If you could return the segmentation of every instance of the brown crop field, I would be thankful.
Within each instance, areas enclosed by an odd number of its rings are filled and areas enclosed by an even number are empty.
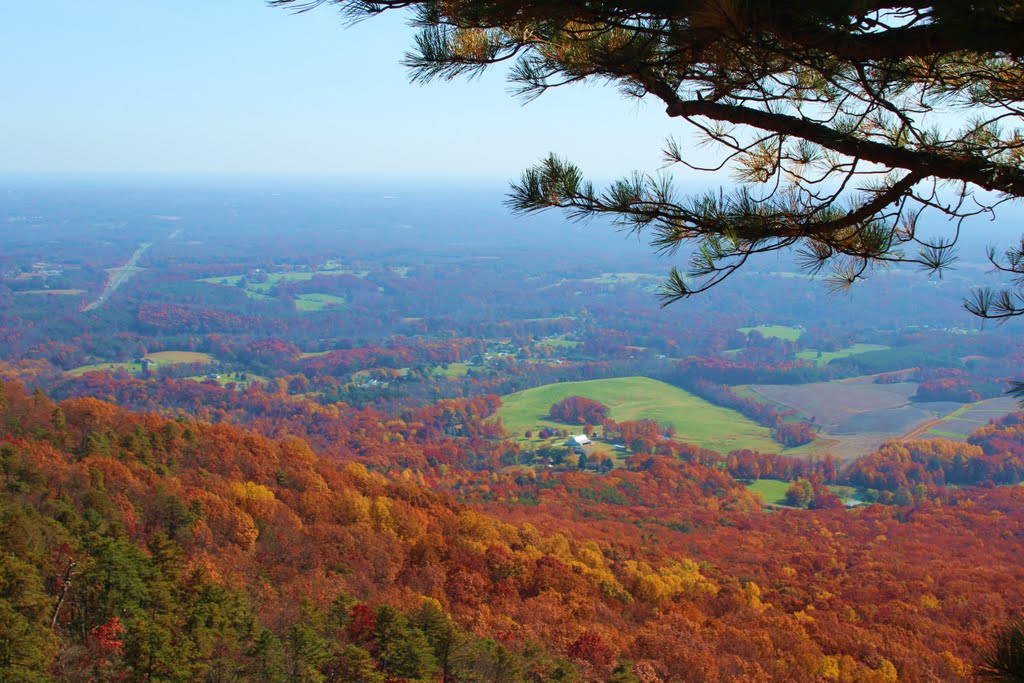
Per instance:
[[[910,402],[917,389],[917,383],[874,384],[874,377],[862,377],[848,380],[797,385],[750,385],[749,390],[769,401],[796,409],[813,420],[820,433],[818,452],[831,452],[845,460],[855,458],[870,452],[886,441],[911,434],[919,438],[947,438],[962,439],[974,429],[1015,409],[1012,399],[997,399],[966,405],[950,402]]]
[[[993,420],[1019,409],[1016,400],[1010,397],[998,397],[963,406],[946,416],[940,421],[929,426],[929,429],[921,434],[921,438],[944,438],[953,440],[962,441],[975,430]]]

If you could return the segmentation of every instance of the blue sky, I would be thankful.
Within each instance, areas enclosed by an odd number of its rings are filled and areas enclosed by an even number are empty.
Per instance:
[[[580,86],[548,94],[525,107],[507,93],[507,85],[498,71],[477,80],[414,86],[399,63],[413,36],[400,15],[384,16],[347,29],[331,7],[298,16],[254,0],[51,0],[7,4],[0,28],[0,75],[4,104],[0,109],[0,174],[74,173],[237,173],[404,177],[509,178],[551,150],[572,158],[594,177],[608,177],[635,169],[654,171],[660,164],[660,146],[667,135],[681,128],[666,118],[660,106],[623,99],[609,86]]]

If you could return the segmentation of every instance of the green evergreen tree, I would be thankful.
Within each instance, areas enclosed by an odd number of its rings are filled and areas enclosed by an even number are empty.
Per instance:
[[[343,648],[332,668],[333,676],[332,680],[349,683],[384,683],[387,679],[383,673],[377,669],[375,660],[367,651],[357,646],[349,644]]]
[[[725,280],[759,253],[795,249],[809,272],[830,271],[830,287],[842,290],[886,264],[903,261],[933,273],[953,262],[962,219],[984,213],[1024,193],[1024,29],[1024,6],[1017,0],[894,2],[875,0],[781,0],[773,2],[664,2],[660,0],[573,2],[566,0],[271,0],[276,5],[305,7],[331,3],[355,19],[411,7],[420,32],[406,62],[418,82],[475,75],[495,64],[510,64],[509,78],[518,94],[528,100],[560,87],[585,82],[612,82],[625,96],[653,101],[698,138],[695,142],[670,139],[662,151],[667,163],[688,170],[731,169],[741,185],[699,195],[680,193],[668,173],[629,175],[599,191],[574,164],[552,155],[524,173],[512,190],[509,205],[520,213],[559,207],[578,219],[609,215],[627,229],[645,233],[657,251],[672,253],[684,244],[693,255],[684,272],[672,269],[660,295],[668,302],[695,295]],[[994,318],[1024,315],[1024,244],[991,259],[1013,277],[1008,290],[979,290],[966,304],[976,314]],[[924,238],[916,233],[922,214],[949,220],[945,237]],[[701,142],[718,154],[710,160],[698,157],[690,150]]]
[[[450,675],[452,654],[460,636],[460,630],[436,600],[427,599],[415,610],[409,614],[408,619],[411,626],[424,634],[431,648],[435,660],[440,670],[442,680],[446,680]]]
[[[393,606],[383,605],[375,609],[377,625],[377,639],[380,649],[380,659],[384,669],[395,676],[416,680],[423,679],[435,673],[438,667],[432,648],[422,631],[410,626],[408,619]]]
[[[465,634],[459,640],[452,657],[454,676],[456,680],[468,683],[519,683],[525,680],[523,665],[519,658],[493,640],[477,638],[469,634]],[[545,667],[539,678],[532,677],[537,680],[554,681],[571,681],[574,677],[566,677],[567,670],[562,670],[559,664],[549,668]]]
[[[52,607],[52,602],[45,592],[37,569],[32,565],[0,550],[0,681],[21,681],[33,683],[51,680],[45,673],[57,651],[57,639],[48,627],[49,611]]]

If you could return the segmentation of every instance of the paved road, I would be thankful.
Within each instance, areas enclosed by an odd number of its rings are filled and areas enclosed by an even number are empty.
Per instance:
[[[134,252],[128,262],[123,266],[111,272],[104,290],[96,300],[84,308],[83,311],[90,311],[103,305],[118,288],[138,271],[137,264],[142,255],[151,245],[151,243],[144,243]]]

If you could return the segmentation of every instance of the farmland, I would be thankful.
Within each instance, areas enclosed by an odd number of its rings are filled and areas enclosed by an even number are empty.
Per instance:
[[[155,363],[156,367],[187,363],[195,363],[208,364],[215,360],[210,354],[197,352],[183,351],[161,351],[147,354],[144,358]],[[137,373],[142,371],[142,364],[134,361],[120,362],[103,362],[80,366],[67,371],[65,375],[69,377],[78,377],[90,372],[103,371],[114,372],[121,370],[131,373]]]
[[[318,311],[330,307],[342,306],[346,304],[346,300],[342,297],[327,294],[317,293],[311,293],[309,294],[302,294],[297,297],[295,301],[295,306],[297,310],[304,311]]]
[[[764,337],[772,337],[782,339],[788,341],[795,341],[803,334],[803,330],[795,327],[779,325],[762,325],[755,327],[749,327],[739,328],[738,331],[744,334],[748,334],[753,331],[756,331]]]
[[[108,362],[104,363],[97,363],[80,366],[67,371],[63,374],[68,377],[78,377],[90,372],[115,372],[119,370],[123,370],[131,373],[140,372],[142,368],[140,364],[132,362]]]
[[[452,363],[442,366],[438,366],[432,371],[432,375],[449,378],[456,378],[465,376],[469,370],[469,366],[464,363]]]
[[[833,360],[875,351],[880,351],[889,350],[889,346],[874,344],[867,344],[859,343],[837,351],[825,352],[810,350],[801,351],[796,354],[796,359],[803,360],[814,361],[818,366],[822,366],[826,365]]]
[[[964,441],[975,430],[983,426],[992,420],[1018,409],[1015,399],[1008,397],[999,397],[965,405],[955,410],[929,426],[919,434],[920,438],[942,438],[959,441]]]
[[[333,276],[350,275],[364,279],[370,271],[346,268],[332,262],[326,265],[323,269],[274,272],[256,272],[246,275],[221,276],[205,278],[198,281],[211,285],[239,287],[250,299],[268,301],[274,299],[274,288],[280,285],[310,281],[316,276]],[[300,312],[314,312],[345,305],[347,301],[344,297],[320,292],[310,292],[297,295],[294,301],[294,308]],[[404,278],[408,268],[392,268],[391,271]]]
[[[601,402],[610,408],[609,416],[616,421],[650,419],[677,428],[677,439],[724,453],[737,449],[746,448],[767,452],[779,452],[781,447],[771,439],[768,429],[757,424],[735,411],[716,406],[692,394],[664,383],[644,377],[623,377],[609,379],[551,384],[503,396],[499,414],[506,428],[521,441],[526,430],[536,431],[544,427],[579,429],[579,426],[566,425],[546,419],[551,405],[569,396],[581,396]]]
[[[200,363],[204,364],[213,362],[213,358],[210,354],[198,352],[182,351],[161,351],[148,354],[144,357],[159,364]]]
[[[933,434],[946,438],[959,438],[993,418],[1014,411],[1012,400],[1004,399],[983,402],[986,406],[967,416],[961,404],[952,402],[912,402],[911,398],[917,390],[917,383],[875,384],[871,376],[848,380],[797,385],[750,385],[747,389],[771,402],[794,408],[813,420],[821,432],[820,447],[848,460],[875,449],[886,440],[903,437],[929,425],[946,434]]]
[[[544,346],[548,346],[556,348],[574,348],[580,345],[583,342],[568,340],[563,337],[565,336],[561,336],[556,338],[545,339],[538,342],[538,345]]]

